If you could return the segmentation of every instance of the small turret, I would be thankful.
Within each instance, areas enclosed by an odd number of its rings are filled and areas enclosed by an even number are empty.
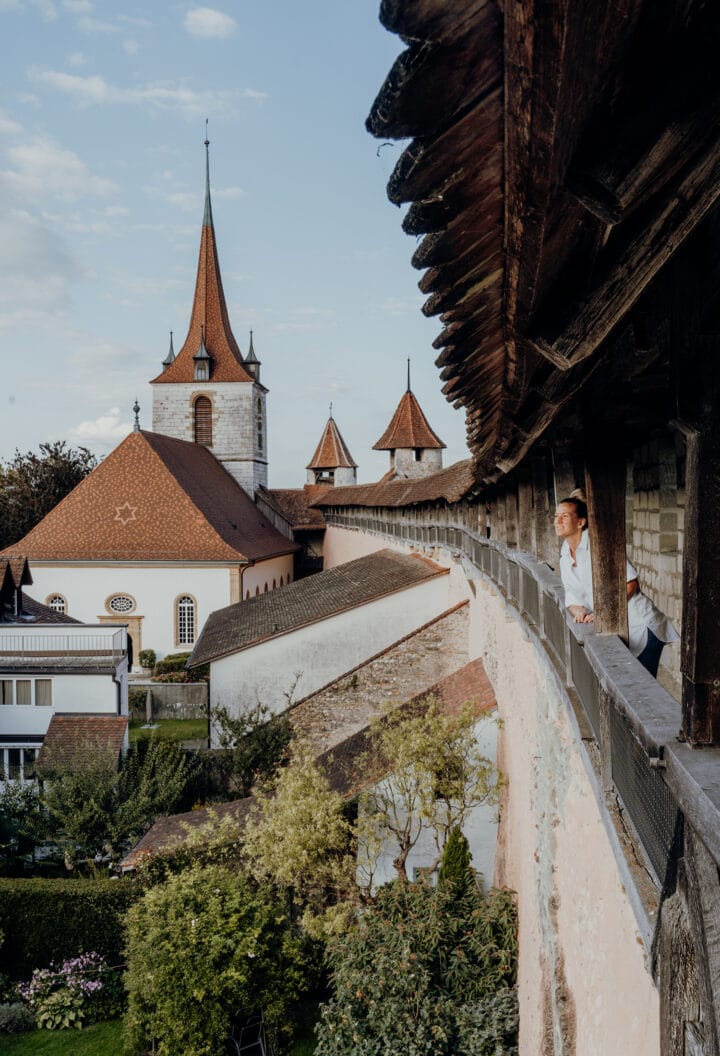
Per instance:
[[[260,382],[260,370],[261,362],[257,357],[255,353],[253,339],[253,331],[250,329],[249,349],[244,361],[244,366],[248,373],[252,376],[255,381]]]
[[[390,454],[390,469],[398,477],[417,478],[436,472],[442,468],[442,449],[446,446],[432,430],[410,386],[410,368],[408,360],[407,390],[403,395],[390,423],[382,436],[373,447],[374,450],[388,450]]]
[[[321,484],[335,486],[353,485],[357,483],[357,465],[353,459],[345,442],[340,433],[332,414],[332,403],[329,418],[314,454],[307,467],[307,483],[312,484]]]
[[[169,349],[167,354],[165,358],[162,362],[163,367],[169,366],[174,362],[175,358],[175,354],[173,342],[173,333],[174,332],[170,331],[170,340]]]

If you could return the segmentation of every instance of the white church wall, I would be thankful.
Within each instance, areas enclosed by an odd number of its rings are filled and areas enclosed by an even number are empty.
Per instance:
[[[275,582],[275,588],[279,588],[281,579],[284,585],[292,581],[294,561],[293,554],[287,554],[248,567],[243,571],[242,582],[242,593],[243,599],[247,599],[248,595],[252,597],[272,590]]]
[[[292,693],[292,701],[297,702],[420,627],[448,608],[448,576],[439,576],[413,587],[262,643],[211,663],[210,693],[211,707],[223,706],[237,714],[262,702],[277,714],[288,706],[287,694]]]
[[[176,644],[175,629],[175,600],[185,594],[194,598],[196,605],[196,637],[210,612],[231,604],[229,568],[221,565],[208,567],[193,565],[180,566],[126,565],[121,564],[88,566],[52,565],[33,560],[32,570],[33,582],[30,593],[37,600],[43,602],[51,595],[57,593],[66,598],[68,615],[89,623],[112,618],[105,602],[114,594],[126,594],[134,600],[136,606],[126,614],[133,640],[135,666],[140,648],[154,649],[160,659],[165,654],[191,648]],[[133,625],[140,618],[139,640]],[[123,617],[116,614],[112,616],[113,622],[122,622]]]

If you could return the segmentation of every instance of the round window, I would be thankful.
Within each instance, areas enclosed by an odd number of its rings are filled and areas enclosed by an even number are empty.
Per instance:
[[[124,595],[115,595],[109,599],[107,606],[110,611],[119,614],[126,614],[132,611],[135,606],[135,602],[131,597]]]

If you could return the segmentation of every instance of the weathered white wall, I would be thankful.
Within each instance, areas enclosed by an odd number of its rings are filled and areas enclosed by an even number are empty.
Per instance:
[[[246,599],[249,591],[250,597],[254,597],[257,589],[261,595],[264,591],[267,584],[267,591],[273,590],[273,580],[278,588],[282,577],[284,585],[291,581],[293,576],[293,554],[289,554],[248,567],[243,571],[242,590],[242,598]]]
[[[301,699],[388,647],[449,608],[448,593],[449,577],[440,575],[410,588],[246,649],[211,664],[210,695],[211,707],[224,706],[237,714],[261,701],[276,714],[288,705],[287,695],[291,692],[293,701]]]
[[[425,477],[442,469],[442,449],[423,448],[420,459],[416,461],[414,449],[397,449],[394,454],[393,468],[398,475],[411,478]]]
[[[252,498],[258,485],[267,486],[267,454],[268,448],[266,402],[266,395],[263,389],[253,383],[233,382],[216,383],[212,381],[205,383],[156,383],[153,387],[153,430],[161,434],[192,442],[194,441],[194,402],[199,394],[211,399],[212,408],[213,444],[209,449]],[[262,402],[263,414],[262,449],[258,442],[256,406],[258,398]]]

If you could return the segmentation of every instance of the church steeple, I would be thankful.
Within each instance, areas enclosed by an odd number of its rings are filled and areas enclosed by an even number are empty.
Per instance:
[[[253,383],[254,378],[245,368],[242,354],[231,329],[222,282],[212,213],[209,168],[209,139],[205,138],[205,197],[195,291],[188,333],[183,345],[172,361],[163,365],[165,369],[152,383],[181,383],[195,381],[194,358],[203,339],[211,361],[210,381],[216,382],[233,381]]]

